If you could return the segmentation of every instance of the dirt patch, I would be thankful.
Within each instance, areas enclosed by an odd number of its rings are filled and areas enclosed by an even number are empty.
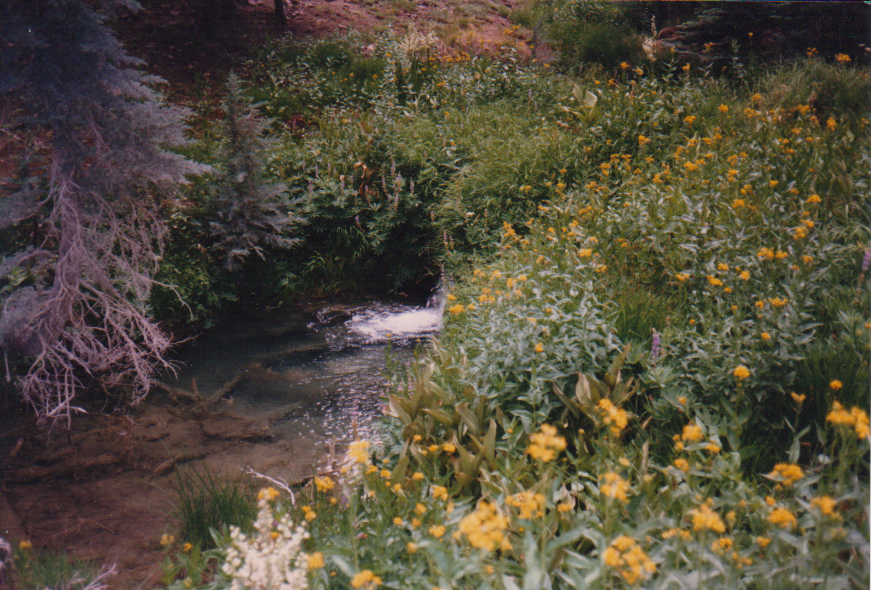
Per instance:
[[[312,466],[332,464],[328,446],[303,439],[275,441],[270,426],[281,414],[274,411],[260,415],[239,415],[227,410],[221,401],[216,408],[206,409],[159,399],[135,413],[114,415],[91,415],[75,422],[70,433],[63,433],[48,445],[43,436],[22,437],[13,458],[5,464],[5,479],[0,506],[0,534],[29,540],[37,547],[64,550],[76,558],[102,564],[115,563],[119,573],[108,582],[114,588],[158,587],[164,554],[160,544],[161,536],[178,528],[173,518],[177,471],[206,469],[216,475],[235,479],[248,467],[270,476],[300,483],[312,474]]]

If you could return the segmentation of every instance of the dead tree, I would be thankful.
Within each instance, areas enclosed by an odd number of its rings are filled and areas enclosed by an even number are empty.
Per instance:
[[[42,420],[69,422],[72,413],[81,409],[73,402],[85,375],[103,388],[129,387],[134,402],[148,391],[154,371],[169,364],[164,356],[170,340],[148,316],[146,304],[158,265],[166,228],[159,212],[160,201],[189,174],[202,172],[203,168],[165,149],[184,144],[184,110],[165,105],[153,86],[161,81],[140,71],[141,62],[126,53],[104,22],[116,6],[137,7],[132,0],[6,0],[0,8],[0,34],[6,55],[0,64],[0,91],[20,96],[26,124],[46,137],[50,147],[43,156],[48,189],[29,184],[5,198],[0,209],[0,228],[37,219],[41,240],[36,247],[10,254],[0,262],[0,275],[25,267],[37,278],[32,285],[12,291],[2,304],[0,334],[6,348],[32,361],[20,384],[22,395]]]

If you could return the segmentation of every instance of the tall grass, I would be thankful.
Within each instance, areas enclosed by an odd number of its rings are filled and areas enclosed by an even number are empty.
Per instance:
[[[233,524],[245,530],[251,527],[257,512],[253,491],[243,481],[241,476],[235,479],[228,480],[217,476],[207,469],[201,471],[191,470],[177,473],[175,491],[178,497],[176,505],[176,517],[179,523],[180,539],[203,549],[214,547],[215,543],[213,531],[219,533]]]

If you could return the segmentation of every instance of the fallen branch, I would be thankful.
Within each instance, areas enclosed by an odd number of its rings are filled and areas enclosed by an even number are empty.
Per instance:
[[[282,479],[270,477],[260,473],[249,466],[245,470],[246,474],[261,478],[266,480],[285,491],[290,495],[292,504],[295,504],[295,495],[286,481]]]
[[[115,464],[121,461],[121,457],[111,453],[106,453],[92,459],[82,460],[75,460],[70,462],[47,467],[32,467],[19,470],[10,473],[9,480],[15,482],[24,482],[49,478],[55,478],[69,475],[80,471],[97,469]]]

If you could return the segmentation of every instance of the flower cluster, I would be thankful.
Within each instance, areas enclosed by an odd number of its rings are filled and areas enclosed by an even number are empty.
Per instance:
[[[745,379],[749,377],[750,373],[747,367],[742,365],[738,365],[733,371],[733,375],[740,381]]]
[[[773,470],[769,473],[769,477],[777,479],[783,482],[785,485],[790,486],[805,476],[801,468],[797,464],[779,463],[775,465]]]
[[[702,440],[704,436],[702,429],[696,423],[690,423],[684,427],[681,437],[681,441],[692,443],[698,442]]]
[[[630,489],[629,483],[618,474],[614,472],[607,472],[600,477],[601,482],[600,491],[607,497],[617,499],[624,503],[628,502],[627,494]]]
[[[617,570],[618,574],[630,585],[634,585],[640,581],[649,579],[657,570],[656,564],[652,561],[632,537],[622,535],[613,541],[609,547],[602,554],[605,564]]]
[[[822,515],[836,519],[840,519],[840,514],[834,510],[838,503],[828,495],[824,495],[822,496],[812,498],[810,503],[811,507],[818,509]]]
[[[301,589],[307,586],[306,570],[313,562],[301,552],[302,541],[310,536],[302,526],[295,527],[288,514],[276,518],[270,504],[279,494],[272,487],[261,490],[258,496],[258,514],[254,524],[254,533],[248,536],[235,526],[230,527],[230,543],[222,570],[231,579],[231,589]]]
[[[617,407],[607,398],[602,398],[597,405],[597,409],[601,414],[604,425],[608,426],[611,433],[616,436],[620,434],[623,429],[628,425],[628,413]]]
[[[356,589],[366,588],[370,589],[382,585],[382,579],[376,575],[370,570],[366,569],[354,575],[351,581],[351,586]]]
[[[319,492],[327,492],[333,489],[336,483],[328,476],[323,477],[314,477],[314,483],[316,487]]]
[[[491,552],[498,548],[505,550],[511,550],[511,545],[505,533],[509,523],[507,517],[501,514],[497,506],[482,500],[474,511],[462,519],[459,524],[459,530],[468,540],[471,546]]]
[[[509,496],[505,501],[507,505],[520,509],[520,519],[531,519],[544,516],[544,512],[545,498],[543,494],[530,491],[525,491]]]
[[[693,527],[694,531],[698,532],[710,530],[721,534],[725,532],[726,528],[724,523],[718,514],[711,507],[712,501],[709,499],[697,508],[689,511],[692,517]]]
[[[791,529],[797,524],[797,520],[794,514],[785,508],[775,507],[771,512],[767,518],[770,523],[785,529]]]
[[[566,448],[566,442],[564,438],[557,435],[557,430],[551,425],[543,424],[540,431],[530,436],[531,443],[526,451],[527,454],[536,459],[546,462],[554,460],[558,454]]]
[[[852,428],[859,439],[863,439],[868,438],[871,433],[871,428],[869,428],[869,418],[867,413],[855,406],[848,411],[837,401],[835,401],[829,414],[827,415],[826,420],[835,425],[848,429]]]

